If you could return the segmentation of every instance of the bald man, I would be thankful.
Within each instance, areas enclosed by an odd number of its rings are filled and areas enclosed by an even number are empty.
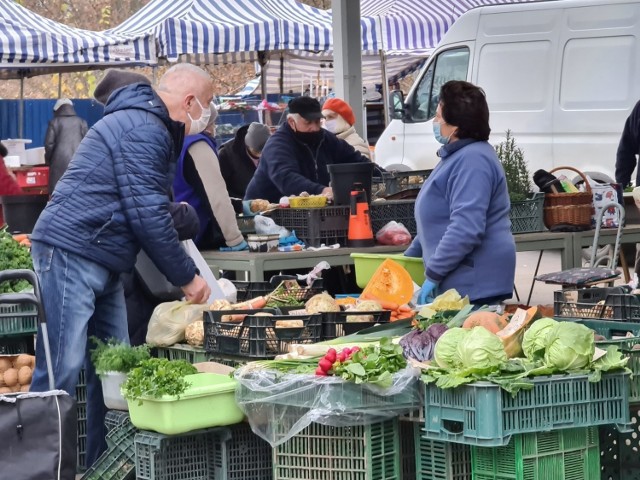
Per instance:
[[[210,295],[209,287],[199,274],[193,261],[181,247],[169,211],[169,196],[176,160],[181,150],[185,133],[194,134],[204,129],[202,117],[213,97],[212,80],[206,72],[192,65],[178,64],[167,71],[160,81],[157,94],[147,82],[127,80],[125,73],[109,73],[96,90],[104,93],[106,100],[104,118],[91,128],[79,146],[47,206],[39,218],[32,235],[32,256],[43,294],[56,387],[73,395],[80,371],[85,365],[87,372],[87,467],[91,466],[105,448],[104,409],[101,385],[89,360],[89,350],[94,347],[87,339],[93,335],[103,340],[114,338],[128,343],[127,315],[120,274],[132,270],[141,247],[171,282],[182,289],[187,299],[194,303],[204,303]],[[31,391],[45,391],[49,389],[42,338],[38,337],[35,367]]]

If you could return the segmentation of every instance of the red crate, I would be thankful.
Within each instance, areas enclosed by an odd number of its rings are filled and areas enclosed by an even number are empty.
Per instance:
[[[35,167],[25,170],[15,170],[15,174],[18,185],[23,188],[44,187],[48,187],[49,175],[49,167]]]

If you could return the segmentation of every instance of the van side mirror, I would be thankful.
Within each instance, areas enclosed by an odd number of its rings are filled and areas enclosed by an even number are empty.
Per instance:
[[[404,115],[404,98],[402,90],[393,90],[390,96],[391,108],[391,115],[392,119],[402,119]]]

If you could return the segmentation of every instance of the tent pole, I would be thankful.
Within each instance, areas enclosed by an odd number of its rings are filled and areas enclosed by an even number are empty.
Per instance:
[[[20,80],[20,98],[18,114],[18,138],[22,139],[23,137],[24,110],[24,75],[21,75]]]
[[[58,75],[58,98],[61,98],[62,96],[62,85],[61,72],[59,72]]]
[[[267,98],[267,87],[266,83],[267,81],[265,73],[266,59],[266,52],[262,51],[258,51],[258,62],[260,66],[260,73],[261,77],[260,81],[261,85],[261,91],[263,99],[266,100]]]
[[[280,55],[280,67],[279,65],[280,70],[279,87],[280,99],[284,94],[284,66],[283,53],[281,50]]]
[[[384,120],[385,128],[388,124],[389,120],[389,95],[388,82],[386,68],[386,56],[383,50],[381,48],[379,51],[381,67],[382,85],[382,96],[383,104]]]

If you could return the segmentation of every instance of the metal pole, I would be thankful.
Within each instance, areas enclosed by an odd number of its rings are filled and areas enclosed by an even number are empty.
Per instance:
[[[58,97],[59,99],[62,98],[62,85],[61,72],[59,72],[58,75]]]
[[[261,77],[260,79],[261,87],[261,91],[263,99],[267,100],[267,82],[265,68],[267,60],[266,57],[266,52],[260,51],[258,54],[258,62],[260,66],[260,73]]]
[[[283,53],[281,50],[280,55],[280,67],[279,89],[280,99],[284,94],[284,64]]]
[[[382,94],[384,117],[384,121],[385,127],[387,126],[390,118],[389,111],[389,95],[388,82],[386,68],[386,56],[382,48],[379,52],[381,65],[382,87]]]
[[[22,74],[20,78],[20,98],[18,116],[18,138],[22,139],[23,137],[24,125],[23,127],[24,119],[24,74]]]

